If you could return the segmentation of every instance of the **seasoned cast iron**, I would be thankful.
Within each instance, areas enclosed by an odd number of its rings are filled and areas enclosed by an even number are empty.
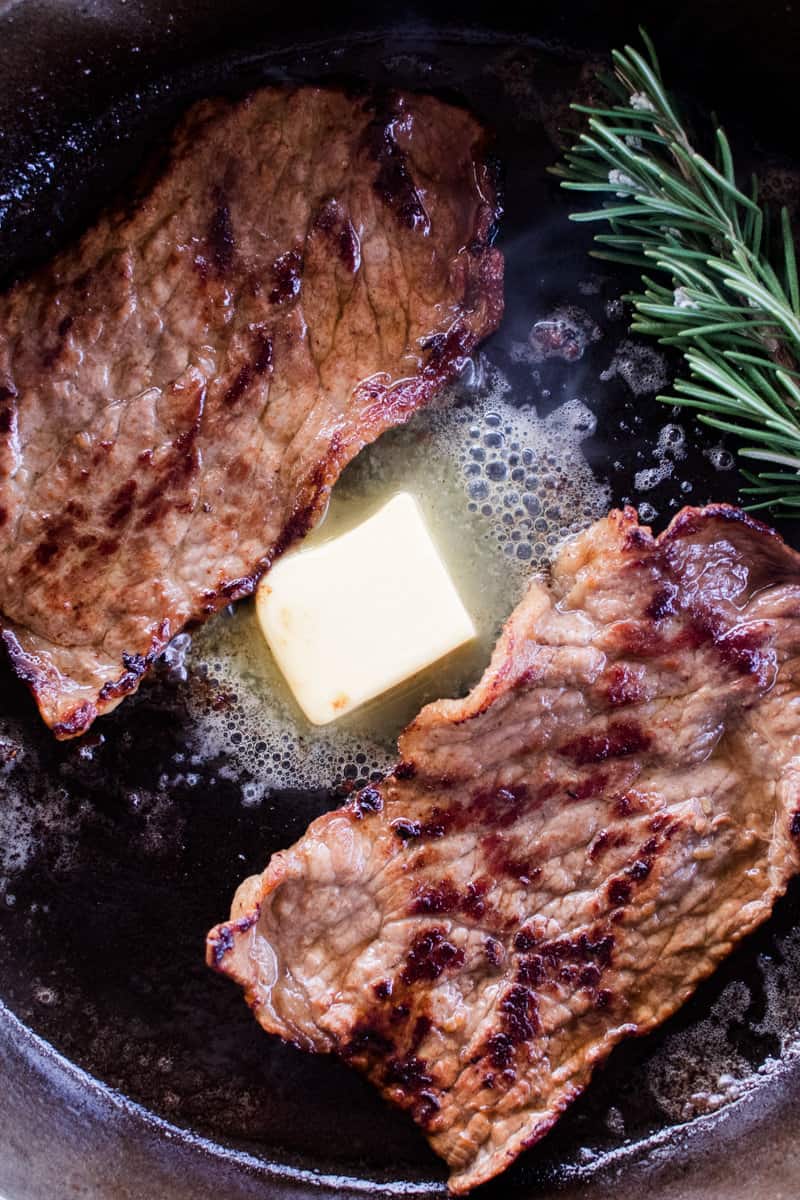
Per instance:
[[[237,882],[302,833],[310,818],[339,801],[335,779],[320,779],[318,791],[276,791],[254,807],[241,803],[249,776],[244,757],[198,751],[186,698],[213,687],[196,664],[186,672],[174,663],[161,666],[137,694],[81,740],[57,745],[4,665],[0,670],[0,825],[6,857],[0,884],[0,1193],[13,1200],[76,1195],[137,1200],[261,1196],[441,1195],[445,1173],[412,1125],[337,1061],[305,1056],[262,1035],[234,987],[205,970],[202,943],[207,928],[225,915]],[[567,223],[567,201],[543,172],[556,155],[553,138],[586,63],[633,36],[642,5],[576,3],[558,10],[508,4],[370,9],[189,0],[0,0],[0,269],[5,283],[49,254],[127,184],[142,158],[191,99],[217,92],[239,93],[263,81],[370,82],[433,90],[471,106],[496,134],[506,193],[507,318],[485,351],[543,411],[579,395],[599,418],[586,452],[616,502],[646,499],[634,489],[636,472],[653,462],[656,438],[671,415],[618,379],[600,379],[627,330],[616,301],[627,280],[587,262],[588,232]],[[620,1048],[550,1136],[482,1194],[500,1197],[638,1195],[646,1185],[658,1197],[796,1196],[800,1190],[797,1041],[800,1030],[800,889],[792,887],[768,924],[744,944],[660,1032]],[[757,163],[792,202],[800,191],[790,166],[797,138],[788,118],[800,37],[791,5],[697,3],[648,6],[647,19],[671,77],[701,113],[713,106],[723,114],[742,161]],[[683,419],[689,452],[647,497],[660,528],[679,504],[736,498],[737,471],[716,469],[707,451],[720,441]],[[512,363],[510,345],[560,304],[579,304],[604,330],[579,361],[548,360],[532,393],[530,366]]]

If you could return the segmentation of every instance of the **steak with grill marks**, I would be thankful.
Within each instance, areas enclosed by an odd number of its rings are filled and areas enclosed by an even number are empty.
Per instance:
[[[368,1075],[387,1097],[409,1111],[451,1169],[451,1189],[460,1194],[497,1174],[547,1132],[617,1042],[668,1018],[740,939],[765,919],[800,862],[800,558],[775,533],[732,507],[684,509],[658,539],[637,523],[635,511],[614,512],[564,548],[547,582],[536,580],[508,622],[484,677],[468,698],[429,704],[400,738],[401,762],[392,775],[314,822],[296,846],[274,856],[264,874],[243,883],[229,921],[209,934],[208,962],[240,983],[262,1027],[308,1050],[335,1052]]]
[[[427,96],[399,95],[379,101],[326,90],[268,88],[237,103],[219,99],[198,104],[179,127],[165,168],[130,208],[105,214],[77,245],[0,298],[0,627],[13,667],[34,692],[42,716],[60,738],[78,734],[137,687],[146,668],[176,633],[253,590],[261,572],[315,521],[342,466],[385,429],[402,422],[455,375],[476,344],[498,325],[502,309],[502,257],[490,245],[498,205],[482,129],[468,113]]]

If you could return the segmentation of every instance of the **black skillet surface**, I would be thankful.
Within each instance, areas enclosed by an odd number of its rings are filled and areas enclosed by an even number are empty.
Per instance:
[[[255,808],[241,803],[250,775],[234,751],[226,763],[198,748],[187,696],[210,690],[206,678],[162,666],[137,695],[80,740],[58,746],[41,726],[23,689],[0,670],[0,781],[5,860],[0,886],[0,1184],[16,1200],[68,1193],[129,1197],[281,1194],[440,1193],[444,1171],[413,1127],[338,1062],[306,1057],[261,1034],[234,987],[205,970],[202,937],[226,912],[236,883],[301,834],[310,818],[338,801],[334,779],[320,779],[319,791],[276,791]],[[633,393],[624,378],[601,379],[627,331],[617,298],[627,282],[619,273],[588,264],[588,231],[567,223],[565,200],[543,172],[557,154],[553,140],[588,55],[635,31],[624,5],[605,10],[615,30],[604,30],[592,5],[531,20],[528,28],[559,37],[536,40],[517,31],[458,33],[419,19],[355,36],[319,27],[292,41],[283,12],[252,27],[253,6],[236,4],[168,13],[159,5],[48,6],[22,1],[0,18],[12,70],[0,93],[0,248],[7,278],[44,256],[129,177],[136,164],[190,99],[217,92],[239,92],[264,80],[333,81],[349,78],[441,91],[471,106],[495,131],[506,183],[507,318],[485,353],[511,375],[520,399],[534,399],[542,412],[579,395],[599,417],[586,454],[615,501],[650,503],[659,528],[682,503],[736,499],[737,471],[715,469],[707,451],[723,448],[717,436]],[[578,1180],[597,1196],[614,1170],[633,1187],[635,1164],[689,1148],[688,1164],[736,1130],[753,1127],[792,1087],[793,1049],[800,1025],[800,889],[792,887],[767,926],[740,948],[662,1031],[621,1048],[548,1138],[484,1194],[539,1197]],[[713,44],[681,8],[668,17],[654,8],[652,24],[674,75],[704,103],[731,114],[736,148],[774,169],[789,144],[766,114],[799,41],[783,10],[751,35],[750,64],[775,52],[776,74],[750,76],[748,97],[709,55]],[[511,350],[536,321],[564,304],[579,305],[604,333],[578,361],[548,360],[533,383],[529,366],[512,364]],[[655,442],[666,421],[681,419],[688,451],[659,486],[637,494],[634,474],[671,456]],[[739,45],[747,27],[732,8],[716,48]],[[37,1038],[94,1078],[76,1073]]]

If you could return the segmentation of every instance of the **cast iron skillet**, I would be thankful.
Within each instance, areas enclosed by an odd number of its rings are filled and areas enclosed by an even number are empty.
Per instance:
[[[162,667],[136,696],[79,741],[58,745],[47,735],[25,693],[1,668],[0,720],[21,719],[22,734],[0,740],[0,821],[7,857],[0,885],[0,1190],[11,1200],[70,1196],[144,1198],[443,1194],[444,1171],[411,1125],[336,1061],[306,1057],[262,1035],[233,986],[207,972],[202,962],[202,936],[226,912],[236,882],[302,833],[310,817],[338,802],[334,779],[319,779],[319,791],[274,793],[257,808],[241,805],[245,768],[202,751],[187,764],[193,722],[185,697],[208,682]],[[655,437],[668,415],[618,380],[599,379],[626,327],[613,303],[627,281],[613,271],[587,289],[586,234],[566,222],[566,203],[543,173],[555,156],[552,138],[585,61],[634,36],[640,5],[575,3],[557,12],[494,2],[490,16],[463,5],[361,11],[329,6],[280,7],[243,0],[68,0],[0,0],[0,266],[6,282],[53,251],[119,189],[187,101],[214,92],[238,93],[263,80],[368,81],[435,90],[471,106],[495,131],[506,182],[507,319],[486,354],[513,374],[508,346],[558,303],[580,303],[605,330],[578,364],[544,363],[535,400],[544,408],[580,394],[599,417],[586,453],[617,502],[635,496],[634,473],[653,459]],[[659,1197],[789,1196],[800,1188],[797,1039],[800,1022],[800,937],[795,928],[800,891],[794,885],[765,928],[745,943],[662,1031],[621,1048],[547,1139],[482,1194],[500,1196],[632,1194],[647,1186]],[[787,116],[800,40],[797,15],[782,4],[695,3],[651,6],[646,15],[671,77],[698,105],[723,112],[741,158],[756,161],[796,199],[797,184],[781,170],[796,141]],[[690,449],[680,468],[647,495],[661,526],[681,503],[736,498],[736,470],[716,471],[705,452],[719,441],[684,421]]]

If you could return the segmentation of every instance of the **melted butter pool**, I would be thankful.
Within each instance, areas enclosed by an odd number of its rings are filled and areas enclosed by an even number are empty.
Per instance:
[[[191,696],[207,747],[230,756],[253,776],[242,799],[257,804],[273,787],[327,787],[345,778],[360,779],[389,768],[395,759],[397,735],[427,701],[464,695],[483,672],[502,626],[534,572],[545,567],[559,541],[601,516],[610,503],[607,489],[596,481],[582,453],[581,442],[595,431],[595,418],[580,400],[570,400],[542,419],[532,404],[516,405],[509,382],[499,370],[478,359],[468,381],[453,389],[436,405],[364,450],[342,475],[333,492],[326,518],[306,539],[305,546],[319,544],[361,523],[400,490],[416,496],[432,535],[477,629],[476,639],[375,700],[326,727],[312,726],[304,717],[276,665],[260,630],[252,600],[218,616],[192,638],[188,666],[207,673],[212,692],[228,697],[221,707]],[[370,563],[363,563],[363,586],[369,587]]]

